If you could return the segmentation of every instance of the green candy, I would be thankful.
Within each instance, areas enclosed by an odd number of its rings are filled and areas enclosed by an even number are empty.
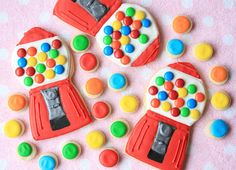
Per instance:
[[[136,11],[135,10],[133,7],[129,7],[128,9],[127,7],[126,14],[127,16],[132,17],[134,16]]]
[[[88,38],[84,35],[77,35],[77,36],[73,38],[72,42],[72,46],[75,51],[82,51],[86,50],[89,46],[90,43]]]
[[[17,153],[22,157],[28,157],[32,154],[33,150],[32,146],[28,143],[27,142],[23,142],[19,144],[17,149]]]
[[[33,79],[30,77],[25,77],[24,80],[24,84],[27,86],[31,86],[33,83]]]
[[[121,137],[125,136],[128,130],[128,126],[122,121],[117,121],[113,122],[110,128],[110,131],[113,136],[117,138],[121,138]]]
[[[54,59],[58,57],[59,53],[57,49],[51,49],[49,52],[49,57]]]
[[[36,66],[36,70],[38,73],[42,73],[46,70],[46,66],[43,64],[41,63]]]
[[[164,78],[159,76],[159,77],[156,78],[155,82],[158,86],[162,86],[164,84],[165,80]]]
[[[197,89],[196,85],[192,84],[190,84],[187,88],[189,93],[192,94],[196,93]]]
[[[190,110],[186,107],[185,107],[181,109],[181,116],[186,117],[188,117],[190,113]]]
[[[111,36],[105,36],[103,39],[103,43],[106,45],[110,45],[112,43],[112,39]]]
[[[69,160],[75,159],[78,155],[79,154],[79,150],[78,146],[74,143],[68,143],[65,145],[64,146],[62,150],[62,153],[63,157]]]
[[[138,39],[139,39],[139,42],[143,44],[145,44],[149,41],[149,37],[145,34],[141,34]]]

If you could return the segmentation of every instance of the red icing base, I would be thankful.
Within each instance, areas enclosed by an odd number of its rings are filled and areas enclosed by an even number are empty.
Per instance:
[[[132,131],[126,147],[126,152],[130,155],[157,168],[164,170],[178,170],[183,169],[185,156],[189,140],[190,127],[186,125],[177,122],[149,110],[147,112],[136,125]],[[167,150],[166,154],[162,163],[157,162],[148,158],[148,154],[152,146],[158,127],[158,122],[163,122],[173,126],[176,128],[170,141]]]
[[[117,152],[115,150],[111,149],[106,149],[102,151],[99,156],[99,160],[102,165],[106,167],[111,167],[115,166],[118,162],[119,160],[119,156]]]

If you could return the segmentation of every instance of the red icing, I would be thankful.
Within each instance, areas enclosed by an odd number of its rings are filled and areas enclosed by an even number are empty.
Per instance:
[[[185,83],[186,82],[182,79],[180,78],[175,81],[175,85],[179,88],[180,88],[184,87]]]
[[[106,117],[107,117],[110,112],[110,108],[108,104],[105,102],[99,101],[101,102],[97,102],[93,105],[92,109],[92,113],[94,117],[98,119],[102,119]]]
[[[87,71],[91,71],[95,69],[97,67],[98,63],[97,59],[95,55],[91,53],[87,53],[83,54],[80,58],[80,66],[83,70]]]
[[[56,39],[57,40],[53,40],[52,45],[53,48],[58,49],[60,48],[62,44],[60,40]]]
[[[102,151],[99,156],[99,161],[103,166],[107,167],[111,167],[115,166],[118,162],[119,160],[119,156],[117,152],[112,149],[106,149]]]
[[[158,88],[154,86],[151,86],[151,88],[150,86],[148,90],[150,95],[156,95],[158,92]]]
[[[131,17],[125,17],[123,21],[125,25],[129,26],[130,25],[134,22],[133,21]]]
[[[23,76],[25,72],[23,68],[18,67],[15,71],[15,74],[20,77],[21,76]]]
[[[25,57],[26,55],[26,50],[22,48],[20,48],[19,50],[18,48],[17,55],[20,57]]]
[[[35,74],[35,70],[34,67],[28,67],[26,70],[26,74],[29,76],[33,76]]]

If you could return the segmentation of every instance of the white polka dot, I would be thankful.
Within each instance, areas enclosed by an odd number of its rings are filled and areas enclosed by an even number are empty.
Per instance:
[[[163,25],[168,26],[170,26],[172,23],[172,17],[168,15],[162,15],[162,18],[161,18]]]
[[[0,134],[3,134],[3,131],[4,123],[0,123]]]
[[[229,144],[225,146],[224,149],[224,153],[228,155],[232,155],[236,153],[236,146],[231,144]]]
[[[184,42],[187,44],[191,44],[192,42],[192,36],[189,34],[184,34],[183,37]]]
[[[9,56],[8,50],[4,48],[0,48],[0,60],[5,60],[9,58],[9,57],[8,54]]]
[[[50,13],[47,11],[43,12],[41,12],[39,16],[39,21],[42,23],[48,23],[49,22],[51,17],[51,13]]]
[[[0,170],[6,170],[7,168],[7,161],[6,160],[2,160],[1,158],[0,163]]]
[[[80,161],[79,160],[78,169],[83,170],[90,170],[90,161],[87,159],[82,159]]]
[[[224,0],[224,7],[227,9],[232,9],[233,8],[235,4],[234,0]]]
[[[233,118],[236,114],[235,109],[233,109],[232,107],[228,109],[222,113],[223,116],[229,119]]]
[[[229,45],[229,46],[233,44],[234,40],[234,38],[232,34],[227,34],[223,36],[223,42],[225,45]]]
[[[154,0],[143,0],[142,2],[141,0],[141,5],[145,7],[150,7],[152,5],[153,1]]]
[[[214,21],[213,17],[209,16],[205,16],[202,21],[204,25],[208,27],[212,27],[214,25]]]
[[[117,169],[122,170],[128,170],[132,169],[132,165],[131,161],[130,161],[126,159],[124,160],[119,164],[119,168]]]
[[[8,14],[4,12],[0,12],[0,24],[4,24],[4,23],[8,22]]]
[[[193,6],[193,1],[191,0],[181,0],[181,3],[184,8],[192,8]]]
[[[22,5],[27,5],[28,4],[30,0],[18,0],[19,4]]]
[[[0,93],[1,96],[7,96],[5,95],[9,94],[10,90],[9,90],[8,86],[4,85],[0,85],[0,90],[1,88]]]
[[[209,162],[205,164],[203,168],[203,170],[217,170],[212,163]]]

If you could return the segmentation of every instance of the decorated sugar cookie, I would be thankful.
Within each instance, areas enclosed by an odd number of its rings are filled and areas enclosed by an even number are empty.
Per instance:
[[[152,78],[147,88],[147,92],[145,99],[146,113],[136,125],[132,131],[126,147],[126,152],[130,155],[159,169],[171,169],[180,170],[184,167],[185,155],[190,135],[190,131],[193,124],[198,120],[199,120],[204,110],[206,102],[206,91],[202,80],[196,69],[190,63],[178,62],[169,65],[155,74]]]
[[[114,167],[119,161],[119,155],[117,151],[115,149],[111,148],[107,148],[105,149],[100,153],[99,158],[99,162],[105,167]]]
[[[225,121],[221,119],[215,119],[217,120],[212,120],[208,125],[206,128],[206,132],[208,136],[214,139],[219,139],[223,138],[228,134],[230,129],[229,124]]]
[[[35,27],[25,33],[25,34],[14,50],[12,60],[12,65],[16,76],[23,86],[29,90],[29,102],[30,122],[32,134],[35,140],[38,140],[50,138],[61,135],[80,128],[86,125],[92,121],[90,117],[89,112],[83,100],[72,83],[71,79],[71,75],[73,68],[71,64],[71,55],[66,45],[60,37],[41,28]]]
[[[97,0],[89,1],[80,0],[74,1],[66,0],[58,0],[54,9],[54,14],[62,20],[84,32],[96,37],[99,45],[105,57],[117,64],[124,67],[135,67],[144,65],[155,60],[159,52],[160,40],[159,31],[155,23],[154,19],[147,10],[135,4],[122,3],[122,0],[105,0],[101,1]]]
[[[34,144],[27,142],[22,142],[18,145],[17,149],[17,153],[20,158],[24,160],[31,160],[36,156],[37,152],[37,150]]]
[[[39,158],[38,163],[41,170],[53,170],[57,168],[59,164],[59,161],[57,155],[56,155],[53,153],[46,153],[42,154]]]
[[[68,141],[64,143],[62,147],[62,151],[61,152],[63,157],[68,160],[73,160],[79,157],[81,153],[81,146],[76,142],[72,141]]]

